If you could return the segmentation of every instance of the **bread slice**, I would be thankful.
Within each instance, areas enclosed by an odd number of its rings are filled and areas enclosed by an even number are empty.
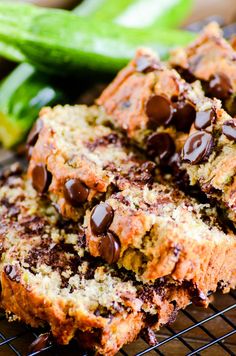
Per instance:
[[[146,151],[163,168],[170,167],[176,179],[186,191],[186,182],[198,187],[223,209],[224,215],[235,224],[236,216],[236,121],[222,109],[220,100],[205,98],[197,83],[191,85],[185,82],[173,69],[169,69],[166,65],[156,62],[151,53],[140,50],[128,66],[121,71],[110,85],[104,91],[97,102],[102,106],[114,125],[126,132],[127,136]],[[211,66],[209,62],[209,70],[221,65],[235,66],[232,55],[233,50],[229,51],[230,45],[226,44],[225,40],[218,41],[219,34],[212,24],[193,45],[184,50],[190,71],[198,74],[197,69],[208,70],[205,62],[215,61]],[[170,118],[161,125],[161,112],[166,112],[169,104]],[[222,51],[221,55],[225,60],[212,57],[217,52],[209,49],[213,46]],[[149,65],[148,70],[139,71],[139,63],[145,59]],[[191,63],[197,60],[196,73],[191,68]],[[149,114],[155,115],[156,126],[151,127],[153,120]],[[160,101],[160,97],[165,99],[168,103],[167,107]],[[130,105],[123,109],[122,104],[129,101]],[[150,103],[155,98],[159,98],[152,105],[150,110]],[[189,111],[189,106],[193,107],[195,111]],[[207,79],[203,77],[196,75],[198,79]],[[192,119],[187,116],[190,112]],[[226,51],[229,55],[224,57]],[[232,61],[227,61],[229,56]],[[188,133],[191,128],[189,137]]]
[[[179,48],[173,51],[170,60],[170,64],[179,71],[180,74],[190,81],[198,79],[202,81],[203,87],[207,96],[215,97],[223,101],[224,106],[230,114],[234,116],[236,114],[235,103],[236,81],[236,52],[229,42],[224,39],[222,31],[217,23],[212,23],[207,26],[204,29],[194,42],[185,48]]]
[[[8,173],[1,178],[0,199],[1,203],[0,210],[1,226],[0,230],[1,254],[0,268],[1,278],[1,305],[5,310],[10,319],[19,319],[34,327],[49,325],[54,338],[58,343],[67,344],[72,338],[76,338],[81,346],[86,349],[93,349],[99,355],[112,356],[126,343],[135,339],[141,331],[150,328],[156,330],[161,326],[174,319],[178,309],[186,306],[194,295],[190,285],[177,283],[167,279],[161,279],[152,284],[144,284],[136,280],[132,274],[104,264],[101,260],[93,258],[86,252],[84,230],[76,223],[62,220],[58,213],[45,198],[39,198],[29,181],[21,177],[14,166]]]
[[[203,205],[198,203],[193,199],[187,197],[176,188],[166,184],[151,182],[155,179],[150,172],[149,165],[153,170],[153,163],[135,159],[131,149],[129,155],[125,145],[119,144],[117,149],[111,144],[96,145],[96,152],[87,149],[87,135],[91,135],[90,141],[92,142],[94,126],[77,127],[76,123],[81,116],[79,123],[83,123],[83,113],[89,113],[97,108],[73,107],[66,106],[46,110],[41,117],[43,128],[33,149],[29,171],[30,178],[34,169],[39,163],[45,167],[52,177],[52,183],[48,186],[49,198],[60,206],[59,211],[66,218],[72,218],[76,221],[81,220],[81,211],[87,210],[84,222],[86,237],[90,253],[95,257],[100,256],[110,264],[117,262],[119,266],[132,271],[136,274],[136,278],[145,282],[154,282],[157,278],[169,277],[181,283],[185,281],[192,284],[197,292],[206,296],[209,290],[215,291],[218,283],[221,279],[229,287],[235,287],[235,270],[234,265],[236,240],[232,233],[222,229],[214,208],[210,208],[209,204]],[[88,207],[87,202],[81,203],[77,208],[66,202],[66,209],[62,208],[66,200],[64,187],[68,179],[74,177],[82,179],[83,163],[90,161],[94,156],[94,164],[92,170],[85,171],[86,177],[83,181],[88,188],[91,173],[91,178],[104,172],[113,180],[111,186],[106,186],[106,194],[91,202]],[[84,137],[83,143],[77,141],[72,145],[70,136],[71,130],[78,137]],[[71,166],[66,154],[74,159],[79,164]],[[120,166],[121,157],[125,157],[125,165]],[[101,155],[102,163],[106,157],[105,168],[99,160]],[[105,131],[110,129],[100,125],[100,129]],[[72,121],[67,123],[70,116]],[[74,131],[70,128],[74,125]],[[113,174],[117,171],[117,177]]]
[[[198,204],[195,200],[187,198],[176,189],[168,188],[159,184],[154,183],[151,189],[147,187],[143,189],[132,186],[128,189],[111,195],[104,203],[100,203],[91,211],[87,212],[85,221],[86,233],[90,253],[95,256],[100,256],[112,262],[118,260],[118,265],[135,272],[136,278],[145,281],[152,281],[165,276],[180,282],[189,282],[195,289],[197,294],[206,297],[209,291],[214,291],[221,284],[227,288],[234,288],[236,284],[236,268],[235,264],[236,250],[236,242],[235,235],[231,232],[224,232],[217,222],[217,216],[214,210],[208,204],[204,205]],[[98,231],[96,222],[105,221],[103,213],[104,204],[112,210],[113,218],[107,225],[103,225],[102,230]],[[115,246],[118,239],[120,249]]]
[[[75,106],[58,106],[53,109],[46,108],[41,111],[40,116],[28,139],[28,145],[31,157],[28,172],[36,189],[41,193],[49,191],[50,197],[63,216],[77,220],[83,217],[85,208],[93,205],[111,191],[115,189],[122,190],[131,178],[134,184],[147,184],[152,181],[155,168],[155,164],[147,161],[142,154],[138,153],[135,149],[131,150],[121,135],[110,128],[100,124],[98,120],[105,121],[104,115],[97,107]]]

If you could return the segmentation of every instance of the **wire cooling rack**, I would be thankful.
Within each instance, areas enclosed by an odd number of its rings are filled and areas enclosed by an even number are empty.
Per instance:
[[[118,354],[120,356],[165,355],[169,356],[196,355],[216,356],[229,355],[236,355],[236,291],[233,291],[228,294],[224,295],[220,293],[210,296],[211,302],[207,309],[201,308],[191,305],[187,308],[179,312],[176,322],[161,329],[157,334],[158,345],[150,347],[148,346],[144,339],[140,338],[131,344],[124,347]],[[33,356],[37,355],[44,356],[71,356],[75,355],[80,356],[89,356],[84,353],[79,353],[78,347],[74,341],[69,346],[63,347],[53,344],[38,352],[29,354],[28,351],[29,346],[38,336],[44,330],[35,330],[17,322],[8,323],[6,319],[5,314],[0,312],[0,356]],[[0,149],[0,170],[5,166],[21,159],[11,153]]]
[[[232,292],[226,296],[220,295],[213,296],[213,301],[207,309],[198,308],[191,305],[185,310],[180,311],[177,319],[175,323],[162,329],[157,334],[158,344],[150,348],[142,338],[123,348],[118,355],[131,356],[138,356],[147,355],[151,356],[158,355],[178,356],[187,355],[212,355],[216,356],[231,355],[236,355],[236,293]],[[22,356],[28,355],[33,356],[37,355],[44,356],[48,355],[59,356],[73,356],[71,355],[90,356],[85,353],[79,353],[78,346],[72,342],[69,346],[63,347],[56,345],[51,345],[40,351],[29,354],[27,349],[31,343],[42,331],[32,329],[20,323],[8,323],[4,314],[0,314],[0,355],[9,356],[15,355]]]

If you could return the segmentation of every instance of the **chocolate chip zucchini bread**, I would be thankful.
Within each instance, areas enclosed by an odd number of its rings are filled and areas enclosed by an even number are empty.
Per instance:
[[[235,115],[236,111],[235,92],[236,94],[236,53],[229,42],[227,42],[223,37],[222,32],[217,23],[210,23],[203,31],[194,42],[185,48],[176,49],[172,54],[170,61],[171,65],[178,70],[181,75],[188,81],[193,81],[197,79],[201,80],[204,89],[207,96],[211,97],[215,97],[222,100],[224,107],[228,110],[230,114]]]
[[[46,108],[41,111],[40,117],[30,134],[28,140],[28,148],[30,157],[29,174],[35,188],[41,194],[48,192],[51,199],[63,216],[77,220],[84,215],[85,208],[93,205],[111,191],[115,189],[122,190],[130,179],[135,183],[149,184],[153,179],[154,163],[148,161],[139,153],[127,146],[123,137],[112,129],[99,124],[99,120],[105,121],[104,114],[95,106],[90,108],[82,106],[68,106],[62,107],[58,106],[53,109]]]
[[[1,257],[0,262],[1,292],[0,303],[11,320],[19,319],[34,327],[49,325],[53,336],[54,340],[62,344],[67,344],[72,338],[76,338],[82,347],[94,350],[97,355],[113,356],[124,344],[135,339],[141,331],[148,330],[148,334],[152,335],[152,330],[156,330],[162,325],[174,320],[178,309],[187,306],[191,299],[198,297],[193,284],[175,282],[169,278],[157,280],[154,284],[144,284],[135,280],[134,276],[126,271],[111,267],[100,260],[89,256],[86,250],[84,231],[77,223],[62,220],[53,206],[43,197],[39,197],[28,180],[21,178],[16,169],[12,169],[0,179],[0,211],[1,225],[0,229]]]
[[[218,225],[216,212],[207,205],[198,204],[194,199],[188,198],[175,187],[155,182],[151,171],[154,167],[152,163],[134,159],[132,154],[127,155],[124,145],[108,144],[99,138],[99,143],[95,145],[99,132],[94,133],[93,129],[98,126],[89,126],[85,120],[86,127],[81,130],[82,120],[81,111],[90,114],[92,110],[99,110],[99,108],[72,107],[68,106],[64,108],[46,109],[41,117],[43,127],[38,135],[37,141],[33,149],[30,163],[29,174],[36,189],[41,192],[46,191],[38,188],[37,184],[39,177],[34,175],[34,171],[43,166],[48,176],[52,176],[51,184],[46,187],[49,191],[48,197],[59,206],[59,212],[66,218],[71,218],[76,221],[82,220],[83,215],[80,211],[86,211],[84,222],[85,232],[89,251],[94,257],[99,256],[110,264],[117,262],[119,266],[133,271],[138,279],[149,282],[165,276],[169,276],[178,281],[194,282],[197,288],[206,294],[210,290],[215,290],[218,283],[210,278],[209,283],[205,275],[209,270],[209,261],[217,277],[222,274],[222,279],[233,286],[231,262],[234,258],[233,248],[236,242],[234,236],[224,233]],[[102,178],[101,171],[113,179],[112,184],[116,189],[107,189],[106,194],[98,197],[88,206],[86,201],[76,200],[77,207],[74,203],[75,197],[80,196],[80,191],[74,182],[69,190],[65,189],[68,180],[78,179],[88,186],[98,172]],[[233,255],[228,257],[227,274],[214,258],[217,254],[218,248],[230,250]],[[83,161],[87,162],[94,158],[94,164],[90,171],[85,170],[86,180],[81,173],[83,169]],[[100,125],[103,137],[105,132],[111,133],[110,129]],[[71,128],[73,121],[75,126],[73,133],[75,142],[70,138]],[[88,132],[91,140],[89,146],[87,142]],[[77,137],[83,138],[83,142],[77,142]],[[34,135],[35,129],[30,136],[29,143]],[[43,176],[41,180],[45,186],[45,180]],[[97,116],[103,120],[103,114]],[[91,146],[97,150],[91,152]],[[72,165],[70,159],[77,163]],[[124,156],[124,162],[119,158]],[[59,205],[60,199],[64,202]],[[121,161],[126,164],[121,166]],[[61,208],[66,204],[67,208]]]

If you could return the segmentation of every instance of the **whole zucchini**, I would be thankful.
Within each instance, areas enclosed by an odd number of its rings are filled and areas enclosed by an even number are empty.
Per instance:
[[[168,55],[169,49],[177,45],[185,45],[191,41],[194,37],[193,33],[163,29],[129,29],[107,22],[90,21],[84,18],[79,18],[72,13],[63,10],[41,9],[32,5],[22,4],[10,4],[3,1],[0,4],[0,43],[4,43],[9,45],[18,51],[25,57],[28,62],[45,71],[49,70],[60,75],[67,73],[71,73],[75,74],[86,69],[98,70],[106,72],[115,72],[124,66],[133,55],[137,47],[146,46],[153,48],[164,58]]]
[[[65,101],[65,88],[59,88],[53,84],[51,78],[37,71],[34,67],[29,64],[21,64],[10,74],[0,86],[1,91],[0,96],[0,141],[6,147],[10,147],[21,141],[25,136],[36,118],[41,107],[45,105],[54,105],[55,103]],[[72,11],[79,16],[86,16],[94,19],[119,21],[124,17],[126,18],[127,10],[131,18],[136,16],[137,6],[147,0],[128,0],[116,2],[112,2],[109,0],[85,0]],[[163,8],[163,4],[166,0],[158,0],[159,3],[157,7],[159,12],[155,14],[155,19],[152,16],[152,27],[155,20],[155,27],[159,25],[161,19],[161,24],[168,24],[168,18],[170,18],[177,23],[177,17],[173,16],[173,12],[178,12],[181,8],[181,19],[183,19],[191,0],[178,0],[171,4],[172,10],[172,16],[166,16],[171,7]],[[6,56],[11,59],[20,62],[25,60],[25,57],[14,48],[4,43],[0,43],[0,53],[4,54],[6,51]],[[133,24],[137,27],[142,27],[144,22],[140,19]]]
[[[175,28],[181,25],[192,7],[193,1],[191,0],[173,0],[169,1],[165,0],[121,0],[117,1],[105,0],[84,0],[77,8],[74,12],[75,13],[81,16],[89,16],[92,12],[92,18],[101,21],[113,20],[116,23],[125,27],[142,28],[155,26],[161,28]]]
[[[40,109],[44,106],[54,104],[57,102],[66,102],[66,97],[64,92],[59,87],[49,84],[49,78],[42,73],[38,72],[30,65],[25,63],[17,67],[0,85],[0,140],[3,144],[7,148],[12,146],[19,142],[27,133],[32,124],[36,118]]]

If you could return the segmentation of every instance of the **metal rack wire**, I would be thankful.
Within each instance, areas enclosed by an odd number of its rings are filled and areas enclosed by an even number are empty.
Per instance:
[[[236,355],[236,342],[232,338],[236,333],[236,302],[236,292],[232,292],[226,296],[219,295],[215,302],[209,304],[209,308],[205,310],[191,306],[185,310],[181,311],[177,320],[172,326],[167,326],[156,335],[159,340],[157,345],[150,347],[141,338],[134,343],[120,350],[119,355],[129,356],[156,355],[186,355],[190,356],[195,355],[232,355]],[[22,356],[27,354],[27,346],[39,335],[41,331],[32,329],[24,325],[15,322],[6,327],[7,322],[4,314],[0,314],[0,355],[13,355]],[[28,355],[33,356],[38,355],[42,356],[50,355],[59,356],[66,355],[68,356],[78,354],[78,349],[73,342],[67,347],[60,347],[57,345],[51,345],[40,351]],[[202,314],[204,310],[205,317],[199,320],[197,316]],[[136,352],[130,352],[131,348],[141,350]],[[217,305],[217,300],[221,302],[221,309]],[[89,356],[86,354],[81,352],[81,356]],[[2,329],[6,330],[3,333]]]

